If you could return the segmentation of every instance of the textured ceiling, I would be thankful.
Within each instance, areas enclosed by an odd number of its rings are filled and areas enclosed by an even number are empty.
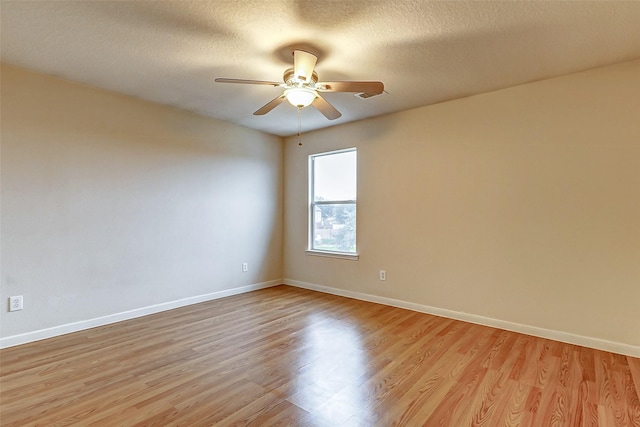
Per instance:
[[[311,106],[302,111],[303,132],[355,120],[426,105],[606,65],[640,58],[640,1],[500,1],[373,1],[293,0],[197,1],[1,1],[1,61],[106,89],[173,106],[278,135],[291,135],[297,132],[297,109],[285,103],[265,116],[252,116],[253,112],[282,91],[276,87],[214,83],[215,77],[223,77],[281,81],[283,71],[290,66],[290,46],[309,43],[321,53],[316,69],[321,80],[382,80],[388,93],[365,100],[346,93],[329,93],[324,96],[344,114],[339,120],[329,121]]]

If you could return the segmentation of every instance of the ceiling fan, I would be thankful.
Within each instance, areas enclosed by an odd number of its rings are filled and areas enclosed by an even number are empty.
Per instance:
[[[318,75],[314,70],[317,60],[317,56],[304,50],[293,50],[294,67],[285,71],[283,77],[284,83],[267,81],[221,78],[216,78],[215,82],[266,85],[283,88],[284,92],[253,113],[255,115],[263,115],[269,112],[286,100],[300,109],[312,105],[330,120],[338,119],[342,114],[319,94],[319,92],[353,92],[374,95],[382,93],[384,89],[383,83],[378,81],[344,81],[318,82]]]

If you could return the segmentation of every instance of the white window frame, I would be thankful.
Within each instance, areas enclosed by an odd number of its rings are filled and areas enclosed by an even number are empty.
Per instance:
[[[330,200],[316,201],[314,191],[315,187],[314,180],[315,175],[314,164],[314,160],[319,157],[327,156],[349,152],[356,152],[357,159],[357,147],[343,149],[313,154],[309,155],[308,166],[308,181],[309,185],[308,192],[309,196],[308,223],[308,243],[306,253],[310,255],[322,256],[336,258],[351,260],[358,260],[359,256],[357,249],[357,211],[357,177],[356,180],[356,200],[344,200],[334,201]],[[334,205],[337,204],[345,204],[354,205],[356,212],[356,252],[331,251],[319,249],[314,249],[314,214],[316,205]],[[356,177],[357,175],[357,164],[356,166]]]

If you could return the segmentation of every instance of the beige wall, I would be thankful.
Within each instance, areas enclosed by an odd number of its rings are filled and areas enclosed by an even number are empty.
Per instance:
[[[437,308],[633,346],[640,346],[640,103],[640,60],[350,124],[306,134],[301,148],[294,137],[285,142],[285,218],[284,271],[285,279],[411,302]],[[359,262],[307,255],[307,155],[347,147],[358,147],[358,236]],[[379,269],[387,269],[387,282],[378,281]]]
[[[282,278],[282,138],[199,116],[3,65],[1,79],[2,232],[1,251],[1,337],[5,337],[196,296]],[[9,295],[24,295],[25,310],[8,314],[6,302]],[[241,273],[241,262],[249,262],[249,273]]]
[[[1,301],[10,295],[25,295],[25,311],[10,313],[0,309],[1,338],[248,285],[285,279],[387,298],[638,347],[640,341],[640,145],[640,60],[306,134],[301,148],[293,137],[287,140],[283,154],[281,139],[237,126],[3,65],[1,71]],[[359,152],[358,262],[307,256],[307,154],[355,146]],[[387,282],[378,281],[378,269],[387,269]],[[251,265],[248,274],[240,271],[241,262]]]

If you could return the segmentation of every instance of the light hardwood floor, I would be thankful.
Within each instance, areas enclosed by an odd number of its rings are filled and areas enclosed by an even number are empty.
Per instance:
[[[640,426],[640,359],[633,358],[390,307],[284,286],[279,286],[28,344],[0,351],[0,425],[5,426],[206,426],[210,425],[305,426]]]

